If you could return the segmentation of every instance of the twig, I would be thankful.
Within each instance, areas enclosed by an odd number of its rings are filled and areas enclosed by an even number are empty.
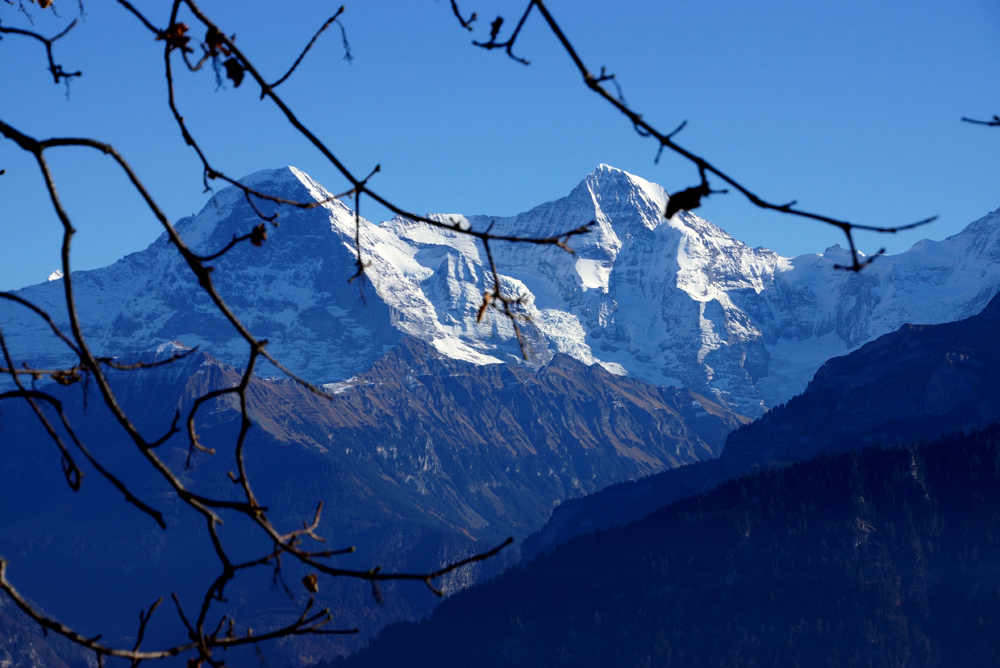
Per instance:
[[[0,25],[0,35],[5,34],[19,35],[31,38],[41,42],[45,46],[49,67],[49,71],[53,77],[55,83],[58,84],[62,80],[68,84],[70,78],[82,76],[82,71],[66,72],[61,65],[56,63],[54,60],[52,49],[54,43],[66,35],[74,28],[77,23],[77,19],[75,19],[62,31],[50,39],[34,32],[15,28],[6,28]]]
[[[1000,126],[1000,115],[994,115],[992,119],[987,121],[973,119],[965,117],[962,117],[962,121],[967,123],[983,125],[990,126]]]
[[[345,10],[345,6],[342,5],[333,16],[326,21],[315,34],[306,46],[287,72],[275,82],[268,87],[271,89],[275,88],[288,79],[298,66],[319,37],[330,25],[332,25]],[[265,94],[262,89],[261,98],[262,100]]]

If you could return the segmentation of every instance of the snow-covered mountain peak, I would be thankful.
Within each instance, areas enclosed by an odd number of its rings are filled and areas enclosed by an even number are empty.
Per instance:
[[[303,177],[311,181],[309,177],[299,170],[292,166],[286,166],[275,169],[261,169],[237,180],[242,184],[260,190],[262,186],[276,187],[280,190],[290,187],[302,186]]]
[[[458,214],[429,214],[434,218],[451,224],[459,220],[463,226],[482,230],[492,225],[495,233],[516,236],[539,236],[559,234],[593,222],[594,226],[589,234],[575,237],[569,242],[577,255],[588,260],[613,261],[625,238],[646,235],[664,222],[661,216],[669,196],[662,187],[619,169],[601,163],[565,197],[539,205],[526,212],[510,217],[482,215],[462,216]],[[381,225],[404,237],[427,241],[434,237],[462,239],[462,235],[446,230],[427,230],[425,226],[397,217]]]
[[[591,233],[570,239],[575,256],[557,247],[492,242],[504,294],[518,298],[533,365],[545,364],[559,353],[661,385],[683,385],[753,416],[801,391],[821,364],[907,322],[939,323],[975,314],[1000,285],[1000,209],[944,241],[922,241],[904,254],[882,257],[860,274],[834,270],[834,264],[848,264],[848,251],[835,244],[824,252],[785,259],[765,248],[751,248],[690,211],[662,219],[668,195],[662,187],[611,166],[600,165],[566,196],[511,217],[434,215],[441,222],[508,235],[549,236],[595,222]],[[262,222],[256,211],[281,214],[263,246],[240,243],[212,263],[217,290],[255,335],[269,340],[268,349],[298,374],[320,383],[334,383],[363,371],[407,334],[424,341],[446,356],[484,365],[521,358],[512,323],[493,311],[478,319],[484,292],[496,289],[483,246],[476,238],[398,217],[377,226],[360,217],[361,255],[367,267],[361,287],[346,282],[356,273],[355,213],[316,181],[293,167],[255,172],[242,182],[277,198],[324,203],[306,210],[245,195],[236,187],[221,189],[198,214],[177,222],[177,230],[198,254],[212,254]],[[162,239],[102,270],[74,273],[78,307],[94,348],[102,356],[149,349],[169,340],[196,347],[238,367],[246,364],[246,345],[212,305],[174,249]],[[12,304],[1,302],[0,322],[13,349],[43,369],[66,362],[66,354],[42,321]],[[19,293],[65,322],[62,280],[24,288]]]
[[[602,219],[612,223],[613,228],[619,233],[630,233],[638,224],[649,230],[656,229],[663,221],[663,213],[669,198],[667,192],[660,186],[624,171],[602,163],[570,194],[570,198],[577,196],[585,189],[593,204],[600,223]]]
[[[269,226],[269,236],[282,235],[323,234],[333,227],[342,235],[354,236],[354,212],[341,201],[332,199],[332,194],[305,173],[291,166],[276,169],[260,170],[240,179],[240,183],[270,196],[296,202],[324,202],[311,211],[325,210],[327,215],[296,215],[307,210],[290,207],[252,195],[247,196],[241,189],[229,186],[221,189],[213,195],[198,214],[181,219],[176,225],[178,233],[195,252],[206,254],[215,252],[227,244],[235,236],[243,236],[261,221],[256,211],[268,216],[278,213],[277,226]],[[165,233],[159,241],[167,242]]]
[[[1000,209],[998,209],[973,222],[957,234],[947,238],[945,243],[958,241],[962,245],[968,258],[981,261],[994,262],[1000,260]]]
[[[1000,207],[966,226],[961,232],[948,238],[950,239],[960,235],[986,235],[993,236],[1000,233]]]

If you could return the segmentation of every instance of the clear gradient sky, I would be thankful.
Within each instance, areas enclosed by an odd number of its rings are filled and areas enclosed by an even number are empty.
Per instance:
[[[1000,129],[961,124],[960,116],[987,118],[1000,111],[1000,1],[700,0],[696,2],[548,0],[548,5],[591,69],[616,72],[628,101],[661,130],[690,122],[677,140],[768,197],[860,223],[894,225],[939,213],[939,223],[894,237],[859,236],[862,250],[901,252],[922,238],[944,238],[1000,205]],[[654,165],[656,144],[635,134],[626,119],[584,87],[568,58],[538,16],[529,19],[517,48],[529,67],[469,45],[472,38],[484,39],[495,14],[515,22],[526,0],[459,0],[463,9],[481,16],[472,35],[459,27],[446,0],[348,0],[343,20],[355,60],[345,63],[338,30],[327,32],[290,81],[278,89],[299,115],[359,175],[380,162],[383,170],[372,183],[382,194],[412,211],[510,215],[565,195],[599,163],[612,164],[676,191],[697,183],[697,172],[670,154]],[[114,2],[84,0],[86,19],[55,48],[59,62],[85,73],[69,89],[51,83],[40,44],[10,36],[0,41],[0,118],[35,137],[78,135],[109,141],[125,153],[172,219],[198,211],[204,204],[199,164],[182,140],[166,109],[161,45]],[[290,163],[336,191],[345,184],[317,152],[294,134],[251,84],[217,91],[211,70],[179,78],[178,90],[183,112],[218,167],[235,176]],[[74,268],[96,268],[143,248],[162,231],[108,159],[92,151],[70,148],[49,156],[79,234],[76,238]],[[0,290],[41,282],[59,266],[59,225],[46,200],[36,165],[10,141],[2,140],[0,155]],[[203,0],[202,5],[270,76],[277,77],[340,2],[271,3]],[[843,239],[832,228],[758,210],[738,196],[712,196],[698,213],[752,246],[764,246],[788,256],[819,251]],[[77,14],[76,0],[57,0],[62,21],[35,9],[35,29],[51,35]],[[9,27],[31,27],[15,8],[0,2],[0,22]],[[136,3],[163,25],[169,3],[147,0]],[[378,222],[387,215],[363,201],[363,215]]]

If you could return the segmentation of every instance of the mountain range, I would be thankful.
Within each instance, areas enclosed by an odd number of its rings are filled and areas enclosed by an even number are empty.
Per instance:
[[[820,254],[784,258],[764,248],[749,248],[714,225],[686,211],[664,221],[662,216],[668,196],[663,187],[603,164],[563,198],[512,217],[440,215],[439,219],[513,235],[550,235],[594,221],[593,232],[573,239],[574,256],[552,246],[493,244],[504,293],[520,296],[532,324],[528,328],[532,365],[546,364],[556,352],[658,385],[686,387],[753,419],[802,391],[820,365],[906,323],[934,324],[963,318],[981,311],[1000,285],[1000,210],[992,213],[943,241],[921,241],[905,253],[881,258],[859,274],[834,269],[848,254],[837,245]],[[212,263],[219,292],[256,335],[269,340],[269,350],[299,375],[321,383],[337,383],[365,370],[406,335],[423,340],[448,357],[478,364],[494,364],[521,357],[509,321],[494,316],[476,322],[484,291],[493,287],[482,247],[466,236],[400,218],[377,224],[360,219],[363,261],[370,262],[365,300],[346,281],[355,273],[355,215],[339,199],[308,210],[259,203],[266,213],[280,212],[280,225],[261,248],[243,243]],[[149,247],[100,270],[74,272],[77,299],[85,329],[98,353],[114,355],[176,340],[237,366],[245,364],[245,345],[212,306],[164,235]],[[217,193],[200,213],[177,222],[177,229],[196,252],[210,255],[260,222],[242,193],[231,187]],[[14,350],[43,367],[67,362],[66,356],[40,320],[13,304],[0,303],[0,316]],[[330,192],[292,167],[259,172],[243,179],[258,189],[288,199],[323,201]],[[61,281],[55,280],[17,292],[65,321]]]
[[[505,293],[519,296],[529,318],[526,362],[506,319],[477,317],[484,291],[493,288],[484,253],[469,237],[398,218],[377,225],[360,218],[362,261],[369,263],[361,291],[346,282],[355,272],[355,214],[337,199],[307,210],[257,203],[280,222],[261,247],[241,243],[214,262],[213,280],[226,301],[277,358],[333,395],[321,400],[264,364],[251,382],[248,463],[276,520],[294,527],[323,499],[328,507],[324,529],[334,541],[359,547],[350,564],[423,571],[513,537],[525,538],[524,555],[531,558],[582,533],[637,521],[652,511],[757,468],[870,444],[939,436],[928,427],[975,428],[996,419],[989,389],[995,375],[989,343],[995,303],[974,319],[1000,285],[1000,209],[942,242],[923,241],[901,255],[882,257],[859,275],[834,269],[848,257],[840,247],[791,259],[747,246],[688,211],[664,221],[665,190],[638,177],[602,164],[566,197],[513,217],[440,215],[438,219],[514,235],[554,234],[593,221],[593,233],[573,239],[574,256],[556,247],[491,244]],[[161,532],[93,474],[80,494],[69,493],[39,425],[24,405],[5,403],[0,434],[0,549],[29,596],[58,617],[127,644],[135,624],[115,616],[156,600],[165,582],[178,582],[181,599],[190,600],[213,574],[202,530],[115,430],[106,408],[87,401],[86,386],[50,386],[101,460],[165,510],[170,530]],[[160,433],[203,392],[233,385],[247,358],[246,346],[208,300],[166,237],[102,270],[73,272],[82,324],[96,354],[149,361],[198,346],[185,359],[163,367],[112,374],[116,392],[146,433]],[[280,662],[303,664],[356,649],[387,623],[426,615],[437,601],[426,592],[390,586],[377,606],[365,585],[337,581],[323,584],[320,602],[334,609],[337,626],[359,625],[359,638],[292,639],[269,649]],[[222,495],[235,492],[225,475],[232,465],[225,449],[239,425],[239,411],[223,397],[203,412],[198,426],[204,442],[224,444],[214,457],[196,453],[188,471],[186,444],[178,437],[163,446],[164,460],[190,484]],[[260,222],[241,192],[229,187],[216,194],[199,214],[178,221],[177,229],[197,253],[210,255]],[[15,304],[0,300],[0,322],[16,360],[43,369],[72,363],[42,320]],[[270,574],[236,584],[223,609],[247,626],[268,627],[297,612]],[[0,660],[38,667],[52,651],[70,666],[86,665],[88,660],[32,634],[6,607],[0,607]],[[243,181],[287,199],[325,201],[330,193],[294,167],[258,172]],[[450,594],[493,576],[518,560],[515,549],[441,583]],[[62,282],[59,278],[17,292],[66,324]],[[241,552],[262,549],[247,528],[236,525],[226,535]],[[165,622],[147,635],[153,644],[184,634],[175,622]],[[903,388],[901,420],[895,420],[895,388]],[[294,583],[304,572],[289,564],[283,577]]]

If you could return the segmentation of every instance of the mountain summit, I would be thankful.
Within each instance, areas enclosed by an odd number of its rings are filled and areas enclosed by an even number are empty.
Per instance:
[[[555,234],[595,220],[593,233],[573,239],[574,256],[554,247],[494,244],[504,292],[523,296],[534,364],[545,364],[557,353],[661,385],[683,385],[752,417],[802,391],[822,363],[909,322],[933,324],[975,315],[1000,285],[1000,209],[944,241],[921,241],[906,253],[882,258],[858,275],[833,269],[846,252],[836,245],[819,254],[785,258],[763,248],[752,249],[689,211],[663,220],[668,194],[661,186],[602,164],[565,197],[512,217],[467,216],[468,224],[512,234]],[[406,334],[421,339],[446,356],[480,364],[496,364],[520,356],[510,323],[497,316],[475,321],[484,290],[491,287],[485,253],[473,239],[398,217],[378,225],[361,219],[362,258],[370,263],[364,303],[348,280],[355,272],[354,212],[337,199],[308,210],[258,203],[267,214],[280,210],[280,224],[261,249],[243,243],[215,262],[218,290],[255,334],[269,340],[269,348],[294,371],[318,382],[337,382],[366,369]],[[81,318],[98,352],[107,354],[146,349],[170,339],[197,346],[230,364],[245,365],[246,352],[235,331],[217,315],[164,235],[149,247],[101,270],[74,272]],[[251,206],[236,188],[226,188],[214,196],[200,213],[177,222],[178,231],[200,253],[211,254],[259,222]],[[41,321],[11,304],[0,304],[5,332],[17,353],[41,367],[66,361]],[[302,171],[289,167],[246,176],[258,189],[289,199],[325,200],[331,194]],[[18,292],[64,320],[61,281],[53,280]]]

